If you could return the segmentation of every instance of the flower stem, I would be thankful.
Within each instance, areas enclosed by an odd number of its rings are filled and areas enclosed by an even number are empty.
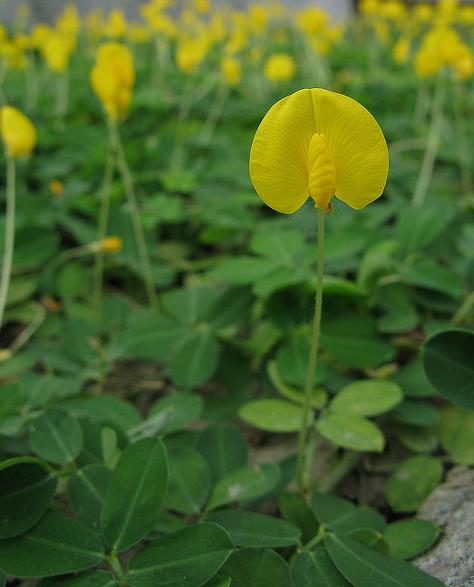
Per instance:
[[[317,361],[319,341],[321,326],[323,287],[324,263],[324,242],[325,212],[318,208],[317,251],[317,275],[314,316],[313,321],[310,350],[305,391],[305,396],[300,434],[299,435],[297,461],[297,481],[299,491],[304,494],[308,486],[308,480],[305,473],[306,467],[305,461],[306,461],[305,455],[308,432],[308,423],[311,407],[311,396],[314,385],[314,379]]]
[[[120,586],[127,586],[128,584],[126,576],[121,565],[120,561],[115,553],[111,553],[110,557],[107,557],[107,561],[109,564],[115,576],[118,581]]]
[[[144,283],[149,302],[153,310],[157,311],[159,306],[149,257],[144,233],[139,214],[138,204],[130,171],[125,156],[117,127],[114,125],[111,127],[114,134],[118,168],[122,177],[123,184],[131,214],[132,223],[141,266],[143,274]]]
[[[13,258],[15,230],[15,164],[12,157],[7,156],[6,163],[6,219],[5,236],[3,260],[2,267],[0,285],[0,327],[1,329],[6,304],[11,275]]]
[[[100,199],[100,205],[97,238],[98,242],[102,242],[107,233],[109,219],[110,201],[110,194],[113,178],[115,158],[115,136],[109,125],[108,151],[103,180],[101,188]],[[94,267],[94,276],[93,297],[95,307],[99,309],[102,301],[103,287],[103,280],[105,252],[102,247],[99,247],[96,253]]]
[[[432,110],[431,121],[423,162],[414,192],[412,202],[413,207],[422,207],[427,194],[431,180],[438,152],[444,119],[443,113],[446,90],[446,81],[445,76],[442,71],[438,76],[435,87]]]
[[[469,320],[470,313],[471,313],[474,307],[474,292],[471,292],[460,307],[455,314],[452,319],[452,323],[456,326],[458,326]]]

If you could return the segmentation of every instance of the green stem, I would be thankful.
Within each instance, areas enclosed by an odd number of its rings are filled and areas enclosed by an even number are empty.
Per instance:
[[[124,587],[129,585],[125,574],[121,565],[120,561],[115,553],[112,553],[107,559],[108,562],[113,572],[121,587]]]
[[[322,541],[327,533],[326,528],[322,525],[321,525],[317,534],[305,545],[304,546],[302,550],[305,551],[309,551],[313,549],[316,545]]]
[[[153,310],[157,311],[159,306],[149,257],[144,233],[140,218],[137,200],[129,168],[128,167],[117,127],[114,125],[112,128],[115,140],[118,168],[121,174],[124,188],[130,210],[133,228],[141,266],[143,274],[144,284],[150,304]]]
[[[115,156],[115,136],[109,124],[108,150],[100,196],[100,204],[97,239],[101,243],[105,238],[107,233],[109,220],[111,184],[113,180]],[[100,246],[95,256],[94,271],[94,277],[93,296],[95,308],[100,308],[102,300],[105,251]]]
[[[4,250],[2,267],[0,285],[0,329],[2,325],[11,276],[13,258],[15,229],[15,164],[12,157],[7,156],[6,165],[6,218]]]
[[[68,106],[69,82],[67,70],[58,74],[57,81],[57,87],[56,104],[55,108],[57,117],[60,121],[62,123],[67,112]]]
[[[413,207],[421,207],[426,197],[430,184],[440,143],[443,124],[443,113],[446,90],[446,82],[445,75],[441,71],[436,81],[435,91],[433,101],[431,121],[423,162],[414,192],[412,202]]]
[[[223,83],[219,88],[216,94],[203,127],[201,138],[203,145],[207,145],[211,140],[215,130],[223,111],[226,100],[229,94],[229,87]]]
[[[318,491],[325,492],[323,493],[329,492],[337,486],[346,476],[346,475],[356,467],[360,461],[361,457],[360,453],[352,451],[347,451],[335,466],[330,470],[328,475],[323,478],[317,486]]]
[[[311,339],[311,343],[305,390],[305,397],[300,434],[299,435],[297,461],[297,481],[299,490],[303,495],[307,489],[308,483],[305,473],[306,467],[305,460],[305,455],[308,431],[308,424],[311,408],[311,394],[313,389],[315,372],[316,368],[321,324],[323,289],[324,261],[324,242],[325,212],[318,208],[317,251],[317,275],[314,316]]]
[[[470,314],[474,307],[474,292],[471,292],[457,311],[454,316],[452,320],[453,324],[457,326],[463,324],[468,318]]]
[[[462,99],[463,93],[460,81],[454,80],[455,97],[454,101],[456,121],[456,125],[458,134],[458,146],[459,160],[463,193],[466,195],[471,193],[472,189],[471,156],[471,152],[468,140],[466,134],[465,116],[463,114],[463,108]]]

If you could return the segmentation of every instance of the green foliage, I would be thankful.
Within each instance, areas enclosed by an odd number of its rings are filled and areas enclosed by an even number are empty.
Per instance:
[[[433,93],[431,79],[420,82],[392,63],[386,46],[376,46],[383,68],[367,69],[374,38],[362,27],[363,46],[356,46],[350,27],[335,51],[326,56],[308,51],[293,81],[273,86],[261,77],[259,60],[246,62],[245,83],[228,91],[222,115],[206,143],[202,135],[219,90],[216,81],[223,52],[214,46],[199,69],[188,74],[174,68],[175,42],[139,44],[130,39],[137,74],[131,111],[119,126],[133,178],[159,306],[156,312],[146,306],[146,292],[122,182],[113,177],[108,234],[122,238],[123,250],[104,255],[104,298],[99,309],[92,296],[101,179],[107,155],[106,128],[88,85],[91,49],[84,34],[69,66],[71,90],[68,115],[61,122],[52,116],[54,84],[43,84],[31,114],[38,129],[38,148],[28,161],[18,162],[17,218],[13,273],[0,340],[0,586],[25,577],[45,587],[300,587],[435,586],[441,584],[406,562],[432,547],[441,535],[438,526],[412,516],[443,478],[445,467],[474,464],[473,288],[474,284],[472,195],[461,187],[457,124],[450,117],[471,104],[448,82],[447,129],[427,197],[422,207],[409,205],[420,166],[420,151],[402,148],[407,137],[424,137],[428,120],[415,111],[414,96]],[[248,148],[262,114],[278,99],[312,80],[358,99],[375,114],[385,132],[391,153],[391,174],[383,198],[357,213],[336,199],[327,226],[323,319],[318,363],[309,398],[310,460],[307,495],[294,494],[296,439],[303,420],[309,349],[309,326],[315,287],[314,215],[310,204],[292,216],[278,216],[262,206],[248,179]],[[22,105],[35,81],[47,79],[40,51],[29,49],[26,71],[6,67],[2,88],[7,103]],[[275,39],[248,33],[251,45],[236,54],[242,60],[281,51],[300,57],[301,34],[286,22],[274,27]],[[49,185],[54,178],[62,182],[65,194],[53,197]],[[465,116],[467,139],[474,131],[471,118]],[[155,48],[160,54],[160,68],[155,71]]]

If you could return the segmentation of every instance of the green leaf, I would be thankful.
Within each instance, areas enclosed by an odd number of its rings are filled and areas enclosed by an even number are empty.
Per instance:
[[[113,473],[105,500],[102,516],[103,535],[107,544],[119,553],[137,543],[149,533],[157,521],[160,507],[166,492],[168,477],[168,469],[166,452],[162,442],[157,439],[142,439],[131,445],[124,451]]]
[[[222,478],[214,487],[207,509],[211,510],[230,503],[240,502],[246,500],[254,499],[266,494],[275,488],[280,478],[280,470],[277,465],[265,464],[264,465],[252,467],[248,466],[229,473]]]
[[[320,417],[316,423],[316,428],[322,436],[339,446],[353,450],[360,451],[365,451],[382,452],[385,444],[384,437],[381,431],[373,422],[361,417],[335,413],[327,413]]]
[[[297,554],[292,564],[292,574],[295,587],[350,587],[350,585],[343,576],[339,572],[329,556],[324,546],[318,545],[314,550]]]
[[[292,581],[289,567],[283,558],[275,552],[271,550],[259,549],[241,549],[234,552],[230,557],[219,573],[219,578],[229,576],[232,578],[231,587],[260,587],[264,586],[279,587],[292,587]]]
[[[399,464],[388,480],[385,487],[385,496],[391,507],[396,512],[401,512],[408,513],[417,510],[441,480],[443,472],[443,468],[441,463],[438,459],[428,456],[416,456],[410,458]]]
[[[186,388],[191,388],[199,386],[208,380],[215,372],[218,365],[219,347],[213,333],[209,330],[202,330],[192,334],[185,343],[181,345],[172,359],[169,369],[169,374],[173,382],[177,385]]]
[[[290,342],[279,349],[277,354],[276,361],[279,375],[284,381],[302,388],[306,386],[306,381],[310,347],[309,343],[306,339],[296,338],[292,338]],[[319,362],[316,369],[314,380],[315,385],[323,382],[325,377],[325,369],[323,364]]]
[[[422,248],[434,242],[443,233],[453,216],[453,211],[449,206],[442,205],[438,202],[427,202],[420,208],[415,209],[410,206],[406,207],[400,211],[397,221],[395,235],[401,249],[405,252],[409,252],[418,251]]]
[[[164,507],[186,514],[196,514],[200,512],[209,494],[211,487],[211,473],[208,465],[200,453],[193,449],[188,447],[178,447],[168,452],[169,468],[169,479],[168,490],[164,502]]]
[[[418,426],[430,426],[435,425],[438,421],[439,417],[437,409],[432,405],[426,402],[411,400],[406,400],[398,405],[389,415],[390,419],[403,424]]]
[[[456,273],[445,267],[437,264],[431,260],[419,260],[406,265],[402,267],[400,273],[402,277],[408,284],[446,294],[456,299],[461,297],[462,293],[462,289],[460,279]]]
[[[408,519],[394,522],[388,525],[384,534],[386,540],[389,546],[390,554],[396,558],[403,559],[410,559],[426,551],[435,543],[439,536],[440,532],[440,528],[431,522],[420,519]]]
[[[403,394],[399,386],[394,382],[383,380],[360,380],[348,385],[341,390],[330,403],[330,410],[338,413],[357,416],[373,416],[381,414],[390,410],[402,401]]]
[[[372,529],[382,533],[386,526],[385,520],[381,514],[372,508],[366,506],[356,507],[353,503],[334,495],[319,493],[315,493],[312,498],[311,503],[313,509],[319,522],[334,531],[343,532],[349,532],[361,528]]]
[[[474,410],[474,333],[466,330],[456,329],[451,329],[436,334],[427,340],[422,347],[424,352],[424,367],[429,380],[439,393],[452,402],[462,407]]]
[[[207,319],[213,329],[220,330],[228,328],[235,325],[242,324],[251,307],[253,300],[251,292],[248,288],[233,288],[228,290],[216,300],[216,301],[210,308]]]
[[[410,450],[417,453],[430,453],[437,449],[438,443],[436,428],[427,426],[416,426],[400,424],[396,427],[395,431],[397,438],[401,444]]]
[[[66,464],[72,461],[78,456],[82,449],[83,445],[83,439],[82,430],[76,419],[71,416],[68,412],[54,408],[47,411],[40,416],[34,421],[30,437],[31,448],[40,456],[46,460],[59,464]]]
[[[227,532],[218,525],[210,523],[202,523],[193,525],[161,538],[138,552],[130,561],[127,579],[132,587],[160,587],[184,585],[191,587],[199,587],[213,577],[229,556],[233,548],[232,542]]]
[[[240,285],[251,284],[268,274],[281,265],[278,261],[249,256],[242,256],[223,261],[213,270],[212,275],[217,278],[229,283]]]
[[[259,429],[271,432],[289,433],[299,431],[301,427],[304,413],[303,407],[287,401],[279,399],[257,399],[245,403],[239,410],[239,416],[247,423]]]
[[[226,475],[243,467],[248,463],[248,446],[245,439],[242,434],[237,428],[224,424],[220,424],[215,426],[210,427],[199,433],[195,448],[200,452],[210,466],[213,483],[216,483]]]
[[[284,382],[279,373],[276,361],[270,361],[267,365],[267,372],[274,386],[281,395],[286,398],[301,405],[305,405],[305,395],[303,391],[289,386]],[[311,392],[310,405],[316,409],[320,409],[325,406],[327,399],[327,394],[325,390],[321,388],[313,388]]]
[[[203,401],[201,397],[189,392],[177,392],[166,396],[156,401],[151,407],[148,413],[148,417],[141,423],[128,431],[129,436],[135,439],[162,434],[167,435],[182,430],[190,423],[199,418],[203,408]]]
[[[90,398],[83,404],[83,409],[92,420],[101,423],[112,424],[125,432],[131,428],[139,425],[142,419],[139,410],[131,403],[115,396],[109,395],[102,395],[96,397]]]
[[[23,533],[36,524],[45,513],[54,495],[57,485],[57,478],[42,467],[32,462],[21,463],[12,458],[10,466],[8,460],[3,462],[0,471],[0,539],[10,538]]]
[[[376,550],[385,554],[389,554],[389,547],[382,533],[372,528],[359,527],[352,530],[347,533],[352,539],[367,545]]]
[[[418,358],[401,368],[393,377],[394,381],[400,385],[405,395],[405,396],[419,398],[436,395],[436,391],[426,376],[421,358]]]
[[[195,323],[204,320],[208,315],[211,308],[218,298],[218,294],[215,290],[204,287],[184,287],[165,292],[162,296],[162,302],[165,310],[182,323]]]
[[[284,492],[279,495],[278,502],[278,507],[284,518],[302,530],[302,538],[304,544],[311,539],[318,533],[319,525],[315,515],[306,502],[298,494]]]
[[[263,548],[281,548],[291,546],[297,543],[301,535],[299,528],[288,522],[258,513],[239,509],[229,510],[221,510],[208,515],[207,520],[218,524],[224,527],[229,533],[235,545],[240,547]]]
[[[72,508],[80,521],[86,525],[97,531],[100,530],[102,510],[112,474],[108,468],[100,464],[92,464],[79,469],[75,475],[71,477],[68,483],[68,493]]]
[[[38,578],[52,576],[84,570],[100,563],[104,555],[102,544],[97,535],[87,528],[75,522],[61,512],[48,512],[35,527],[25,534],[12,539],[0,541],[0,569],[7,574],[22,578]]]
[[[346,499],[334,495],[317,492],[313,494],[311,501],[311,505],[314,512],[319,523],[326,525],[355,511],[356,507],[354,504]]]
[[[40,583],[38,587],[118,587],[119,583],[115,579],[113,575],[106,571],[98,570],[82,574],[78,576],[74,576],[61,578],[48,579]]]
[[[439,428],[439,432],[440,442],[443,448],[455,463],[463,465],[474,465],[474,412],[463,409],[456,406],[449,406],[442,410]]]
[[[332,320],[324,324],[321,339],[321,344],[324,349],[333,356],[335,360],[348,367],[363,369],[375,368],[384,363],[390,362],[394,357],[395,351],[392,345],[381,338],[376,333],[375,325],[372,318],[350,314]]]
[[[425,574],[413,566],[403,561],[394,559],[346,536],[330,535],[324,540],[331,559],[338,569],[354,587],[367,587],[371,585],[379,587],[444,587],[440,581]]]
[[[162,361],[167,359],[175,347],[188,337],[188,330],[180,324],[175,321],[165,317],[159,316],[150,311],[141,311],[133,314],[127,327],[120,333],[120,337],[116,337],[113,342],[118,351],[121,356],[130,356],[138,359],[145,360]]]

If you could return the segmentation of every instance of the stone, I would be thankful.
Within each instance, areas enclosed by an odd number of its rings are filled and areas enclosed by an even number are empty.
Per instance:
[[[432,521],[442,528],[442,537],[435,547],[414,561],[420,569],[444,582],[447,587],[474,587],[474,470],[465,467],[457,466],[450,471],[445,482],[438,486],[423,505],[416,516],[420,518]]]

